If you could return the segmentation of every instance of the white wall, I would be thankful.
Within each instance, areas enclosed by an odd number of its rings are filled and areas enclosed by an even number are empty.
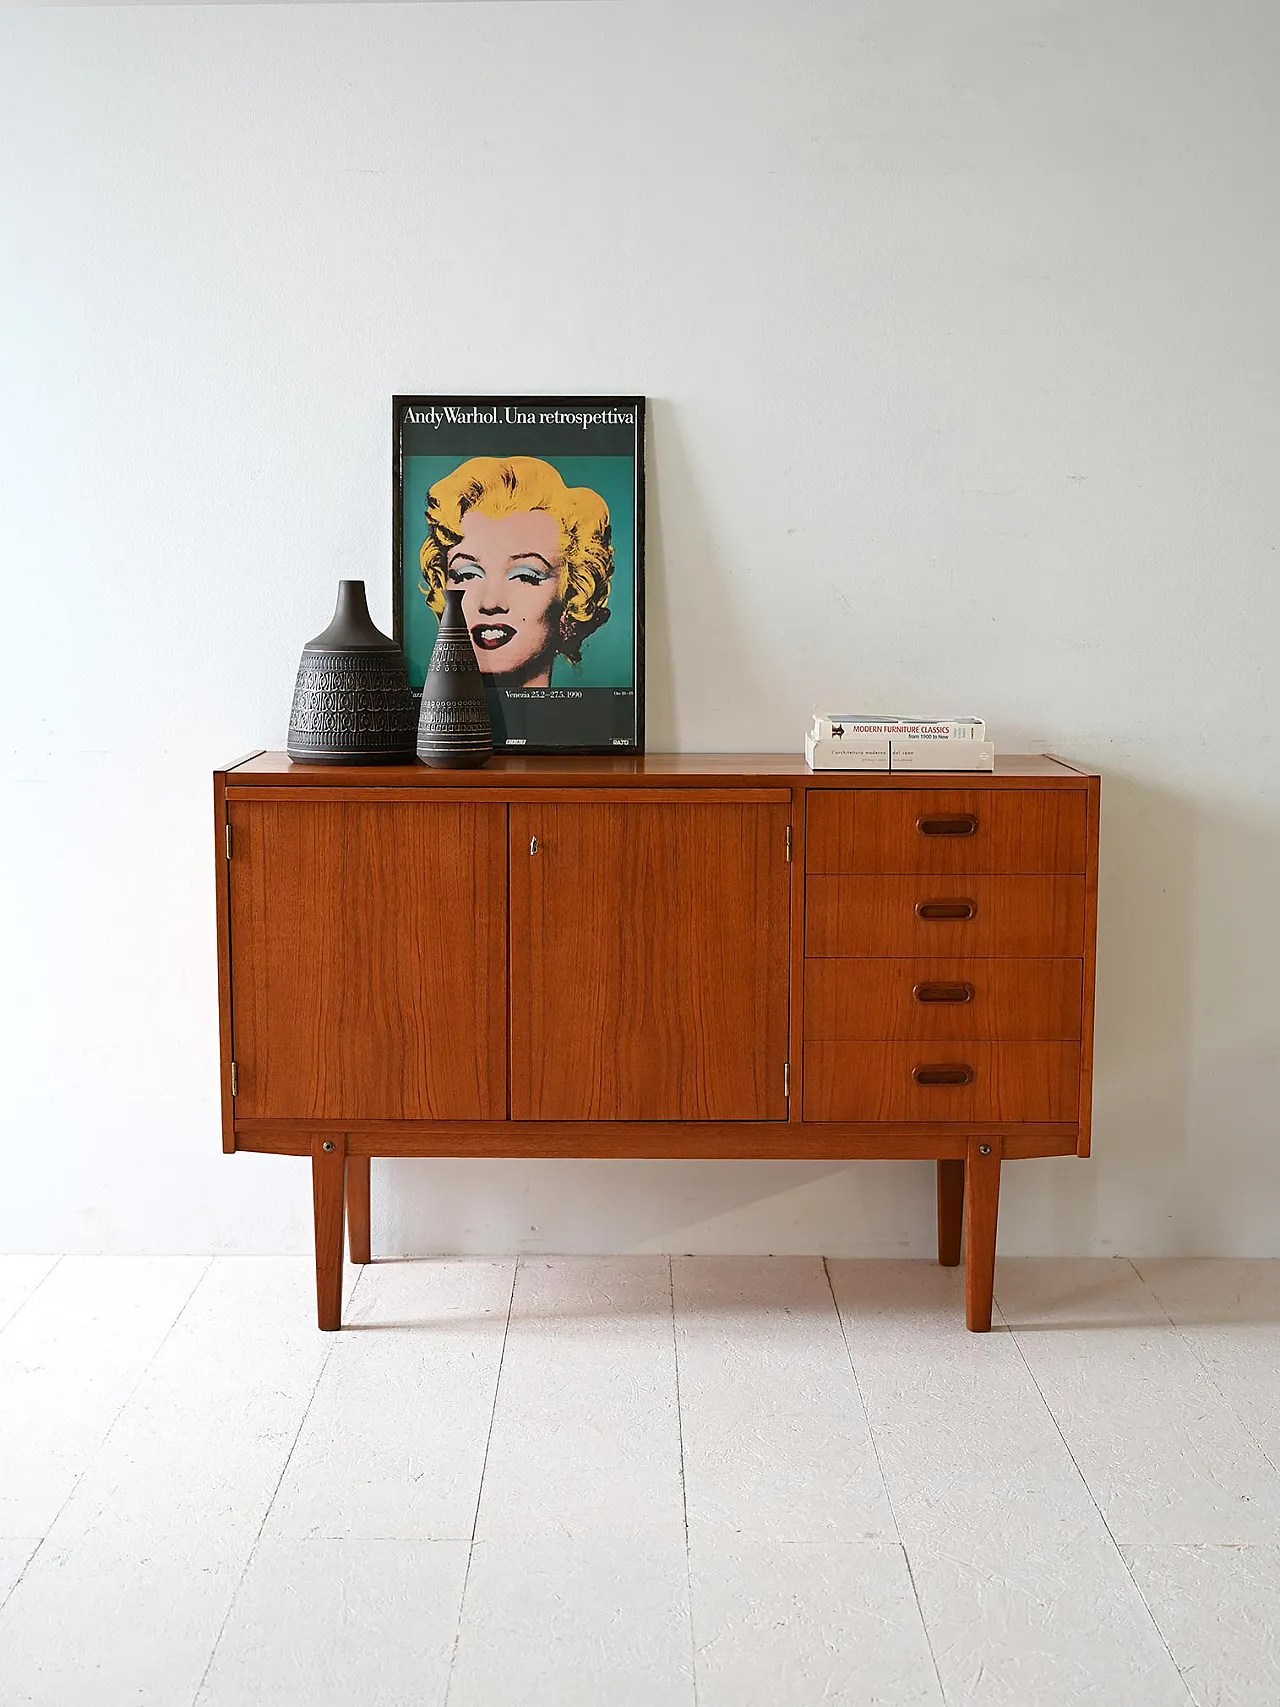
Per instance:
[[[793,749],[814,698],[985,713],[1005,750],[1055,750],[1105,771],[1096,1158],[1009,1168],[1002,1249],[1280,1254],[1277,1009],[1280,974],[1280,813],[1273,658],[1278,628],[1280,10],[1267,0],[863,2],[722,8],[525,4],[0,11],[0,562],[3,566],[4,1166],[0,1249],[305,1249],[309,1186],[301,1163],[217,1152],[210,768],[252,747],[282,744],[299,645],[327,620],[339,576],[366,576],[377,616],[390,623],[389,398],[394,390],[646,392],[652,405],[648,704],[652,749]],[[638,1249],[927,1253],[932,1235],[930,1170],[911,1164],[380,1163],[376,1237],[385,1250]]]

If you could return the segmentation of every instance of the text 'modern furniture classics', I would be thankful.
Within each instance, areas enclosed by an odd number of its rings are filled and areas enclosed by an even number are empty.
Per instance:
[[[258,753],[215,774],[223,1148],[311,1157],[320,1327],[339,1328],[344,1212],[355,1262],[369,1259],[369,1165],[371,1156],[808,1158],[935,1158],[940,1262],[958,1264],[965,1223],[968,1327],[990,1328],[1000,1166],[1009,1159],[1089,1153],[1099,779],[1052,758],[1003,758],[994,774],[811,773],[800,758],[738,755],[497,759],[482,771],[292,765],[283,754]]]

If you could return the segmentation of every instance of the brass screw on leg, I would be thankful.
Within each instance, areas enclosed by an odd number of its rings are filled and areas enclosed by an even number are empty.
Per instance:
[[[979,1153],[983,1155],[989,1155],[991,1152],[991,1147],[985,1144],[979,1145]]]
[[[335,1148],[333,1141],[324,1141],[321,1148],[326,1152],[332,1152]]]

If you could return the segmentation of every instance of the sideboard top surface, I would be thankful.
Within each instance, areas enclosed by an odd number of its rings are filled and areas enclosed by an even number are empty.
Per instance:
[[[1004,786],[1085,787],[1093,773],[1047,755],[999,755],[993,773],[951,772],[812,771],[801,755],[736,753],[557,756],[498,754],[481,769],[437,769],[424,764],[340,766],[292,762],[284,752],[263,751],[233,762],[221,772],[237,784],[336,788],[471,788],[570,785],[597,787],[650,785],[723,787],[731,784],[758,785],[766,780],[790,787],[946,787],[961,790]]]

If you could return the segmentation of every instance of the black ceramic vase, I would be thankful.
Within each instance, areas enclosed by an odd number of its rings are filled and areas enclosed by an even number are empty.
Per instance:
[[[444,589],[445,606],[423,690],[417,740],[417,755],[430,766],[460,768],[480,767],[493,755],[492,730],[482,677],[462,609],[463,590],[457,587]]]
[[[368,612],[364,581],[340,580],[337,603],[331,625],[304,646],[292,706],[287,751],[293,761],[335,764],[411,763],[414,757],[414,704],[404,655],[394,641],[376,628]]]

